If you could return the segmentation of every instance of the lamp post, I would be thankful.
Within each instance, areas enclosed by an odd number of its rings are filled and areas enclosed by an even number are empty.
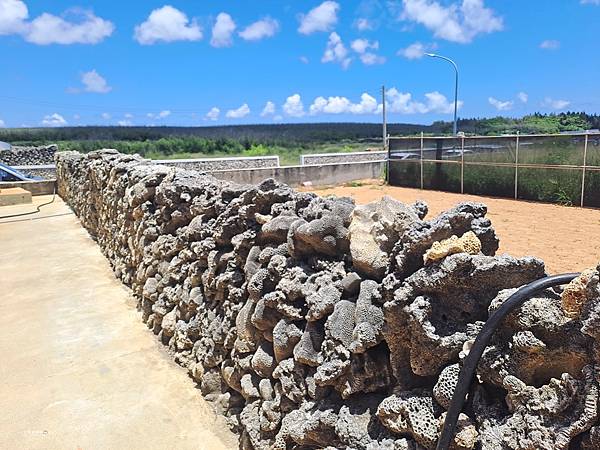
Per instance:
[[[455,78],[455,89],[454,110],[454,114],[453,135],[456,136],[457,134],[457,111],[458,83],[459,73],[457,64],[451,59],[437,54],[431,53],[425,53],[425,55],[434,58],[438,58],[447,61],[452,64],[455,70],[456,77]]]

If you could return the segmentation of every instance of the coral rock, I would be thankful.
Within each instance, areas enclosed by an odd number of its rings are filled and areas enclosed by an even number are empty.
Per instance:
[[[458,253],[478,254],[481,250],[481,243],[478,237],[471,231],[469,231],[459,238],[454,235],[448,239],[439,242],[435,242],[429,250],[428,249],[424,256],[424,263],[426,264],[434,261],[438,261],[450,255]]]

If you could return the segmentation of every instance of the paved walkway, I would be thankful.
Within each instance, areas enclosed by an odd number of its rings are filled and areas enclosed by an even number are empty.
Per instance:
[[[227,431],[222,419],[215,416],[183,369],[174,364],[151,332],[143,325],[130,294],[113,275],[106,259],[64,203],[57,197],[55,204],[43,207],[41,214],[0,220],[0,449],[214,449],[237,448],[237,438]],[[0,208],[0,216],[32,210],[32,205]],[[49,200],[51,196],[33,198],[38,204]]]

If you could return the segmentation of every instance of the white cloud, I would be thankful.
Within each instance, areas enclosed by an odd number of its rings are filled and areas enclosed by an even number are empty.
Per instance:
[[[281,122],[283,120],[283,116],[279,115],[275,115],[273,118],[273,121],[276,122]]]
[[[359,54],[360,60],[366,65],[382,64],[386,61],[385,57],[380,56],[373,52],[368,50],[379,50],[379,42],[375,41],[371,42],[366,39],[356,39],[351,43],[351,47],[355,52]]]
[[[46,126],[55,127],[65,126],[68,124],[64,117],[57,113],[52,114],[44,116],[44,118],[42,121],[42,125]]]
[[[339,114],[347,111],[351,103],[346,97],[330,97],[327,99],[321,96],[316,98],[311,106],[310,105],[309,111],[311,115],[315,115],[320,113]]]
[[[308,112],[312,115],[321,114],[370,114],[377,113],[379,109],[379,106],[375,98],[364,92],[361,97],[360,103],[353,103],[346,97],[340,97],[338,96],[325,98],[321,96],[316,98],[310,107]]]
[[[217,17],[214,25],[212,29],[212,37],[210,42],[212,46],[218,48],[231,46],[233,42],[232,36],[236,28],[236,24],[228,13],[220,12]]]
[[[429,44],[424,44],[420,42],[415,42],[407,47],[398,51],[396,55],[402,56],[408,59],[419,59],[423,57],[426,53],[431,51],[437,48],[437,45],[435,43]]]
[[[348,55],[348,51],[342,41],[340,36],[336,32],[332,32],[329,37],[325,51],[323,56],[321,60],[324,63],[330,63],[328,62],[339,63],[345,70],[349,66],[352,60]]]
[[[171,115],[171,111],[169,110],[164,110],[157,113],[148,113],[147,116],[148,118],[155,119],[163,119]]]
[[[226,116],[228,118],[237,119],[242,118],[250,114],[250,109],[249,107],[246,103],[236,109],[227,111]]]
[[[517,95],[518,100],[522,102],[523,103],[527,103],[529,98],[528,94],[524,92],[519,92]]]
[[[553,99],[549,97],[547,97],[542,101],[541,105],[542,107],[551,109],[556,110],[561,110],[567,108],[571,103],[570,101],[558,99]]]
[[[220,113],[220,109],[216,107],[213,107],[206,113],[205,118],[207,120],[215,121],[218,120]]]
[[[556,40],[545,40],[540,43],[539,47],[546,50],[556,50],[560,48],[560,41]]]
[[[316,32],[324,32],[331,31],[337,22],[337,14],[341,6],[336,1],[324,1],[323,3],[309,11],[306,15],[300,15],[300,25],[298,29],[299,33],[307,35]]]
[[[502,101],[497,99],[493,97],[489,97],[487,101],[499,111],[506,111],[512,109],[514,102],[512,101]]]
[[[120,120],[122,121],[118,121],[118,125],[122,127],[128,127],[133,125],[131,121],[129,120]]]
[[[279,25],[278,21],[273,19],[269,17],[263,19],[253,23],[245,28],[244,30],[238,33],[241,38],[245,40],[253,41],[257,41],[262,39],[271,37],[275,35],[279,29]]]
[[[300,94],[295,94],[288,97],[285,102],[282,108],[285,114],[292,117],[301,117],[305,115],[304,108],[301,98]]]
[[[387,90],[386,97],[388,105],[387,110],[392,113],[411,114],[425,114],[429,113],[448,114],[454,112],[454,102],[448,101],[446,97],[437,91],[426,93],[424,102],[414,101],[410,93],[403,93],[394,88]],[[459,109],[463,106],[463,101],[458,101],[457,105]]]
[[[115,27],[111,22],[95,16],[93,12],[75,8],[68,10],[64,15],[69,15],[69,20],[45,12],[30,22],[27,5],[21,0],[0,0],[0,35],[19,34],[28,42],[40,45],[59,44],[65,45],[78,43],[83,44],[97,44],[113,33]]]
[[[581,0],[580,2],[581,4],[585,4],[600,5],[600,0]]]
[[[271,101],[267,101],[267,102],[260,115],[262,116],[260,117],[264,117],[268,115],[272,115],[275,114],[275,110],[276,110],[275,104]]]
[[[28,18],[28,9],[25,3],[20,0],[0,0],[0,35],[20,34],[25,30],[26,26],[25,22]]]
[[[386,62],[386,58],[384,57],[371,52],[364,52],[366,53],[360,55],[359,57],[363,64],[368,65],[372,65],[383,64]]]
[[[363,114],[376,113],[378,109],[378,104],[376,99],[367,93],[363,93],[361,96],[361,100],[360,103],[352,105],[350,113],[351,112],[354,114]]]
[[[309,60],[306,56],[302,56],[299,58],[301,62],[305,64],[309,64]]]
[[[6,126],[5,122],[1,119],[0,120],[0,128],[2,128],[6,127]]]
[[[374,29],[374,25],[366,18],[359,18],[354,22],[354,26],[360,31],[365,31]]]
[[[96,93],[108,93],[113,89],[108,84],[105,78],[103,78],[96,70],[92,70],[82,74],[81,79],[83,85],[83,89],[85,92]],[[73,91],[76,92],[77,90]]]
[[[111,119],[111,115],[108,113],[102,113],[101,116],[104,120],[109,120]]]
[[[448,114],[453,113],[454,109],[454,102],[448,101],[446,97],[440,93],[436,91],[425,94],[427,112],[430,112],[442,114]],[[457,109],[461,109],[463,102],[459,100],[457,103]]]
[[[371,48],[378,49],[379,45],[377,41],[371,43],[366,39],[356,39],[351,43],[351,47],[355,52],[360,53],[364,53],[367,49]]]
[[[135,27],[134,37],[141,45],[151,45],[159,41],[167,42],[182,41],[197,41],[203,38],[202,28],[196,23],[195,19],[190,21],[185,13],[169,5],[166,5],[161,8],[153,10],[145,21],[139,25]]]
[[[70,14],[74,16],[74,21],[68,21],[62,18],[48,13],[44,13],[31,22],[27,24],[24,36],[25,40],[31,43],[40,45],[59,44],[65,45],[74,44],[97,44],[112,34],[115,28],[112,22],[103,19],[94,15],[92,11],[75,10],[71,10]]]
[[[127,119],[132,119],[134,117],[131,113],[127,113],[123,115],[125,116],[124,117]]]
[[[434,0],[403,0],[403,8],[401,19],[421,24],[434,33],[436,37],[454,42],[463,43],[471,42],[478,35],[503,30],[503,18],[496,16],[495,11],[484,6],[484,0],[464,0],[444,6]]]

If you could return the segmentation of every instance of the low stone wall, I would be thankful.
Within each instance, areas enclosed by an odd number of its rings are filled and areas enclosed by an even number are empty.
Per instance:
[[[48,180],[56,179],[56,168],[54,164],[49,165],[45,165],[23,166],[12,166],[16,169],[25,174],[30,176],[41,177]]]
[[[324,186],[340,184],[358,180],[382,178],[385,168],[385,161],[332,164],[305,166],[278,166],[258,168],[249,168],[233,170],[229,169],[225,170],[197,169],[195,164],[164,164],[171,166],[184,168],[190,170],[197,170],[210,173],[215,177],[223,180],[249,184],[258,184],[269,177],[294,187],[308,184],[315,186]],[[23,173],[48,179],[56,179],[56,169],[54,165],[45,166],[19,166],[15,168]]]
[[[47,145],[49,146],[31,147],[25,147],[13,146],[11,150],[0,150],[0,162],[10,166],[31,166],[52,164],[54,161],[54,156],[58,149],[57,145]]]
[[[354,162],[379,161],[385,161],[388,155],[386,151],[375,151],[371,152],[367,151],[368,152],[337,153],[311,154],[301,155],[301,165],[335,164]]]
[[[269,156],[267,157],[250,157],[228,158],[185,159],[175,160],[154,160],[154,163],[162,165],[209,172],[220,171],[231,171],[230,177],[234,179],[239,177],[235,172],[239,170],[249,170],[260,169],[279,168],[279,156]],[[37,176],[46,179],[56,179],[56,169],[54,165],[54,152],[53,152],[48,165],[22,165],[12,166],[16,169],[28,175]],[[267,176],[262,176],[261,180],[269,177]]]
[[[185,169],[205,171],[226,170],[254,169],[259,168],[264,168],[279,167],[279,156],[267,156],[263,157],[245,157],[223,158],[184,159],[164,160],[154,160],[155,163],[184,168]]]
[[[359,207],[349,198],[322,198],[267,180],[258,185],[238,185],[196,172],[162,167],[139,158],[102,150],[85,156],[71,151],[57,155],[58,190],[102,248],[116,274],[137,296],[143,320],[188,371],[206,397],[240,434],[241,449],[331,448],[366,449],[434,449],[466,353],[485,321],[518,287],[544,276],[543,261],[529,257],[494,256],[499,242],[482,204],[464,203],[427,221],[425,204],[404,205],[390,198]],[[597,268],[587,272],[561,293],[551,290],[541,292],[505,320],[481,360],[451,448],[466,449],[598,448],[599,359],[596,342],[600,328],[599,272]]]

